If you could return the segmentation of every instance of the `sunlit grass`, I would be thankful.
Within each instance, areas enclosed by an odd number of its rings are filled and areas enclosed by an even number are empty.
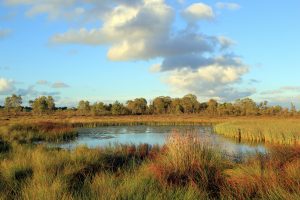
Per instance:
[[[238,140],[239,138],[239,132],[242,141],[255,142],[267,143],[274,144],[288,144],[292,145],[296,144],[300,144],[300,124],[298,119],[258,119],[254,120],[248,119],[250,120],[242,120],[244,121],[239,120],[218,124],[215,127],[215,132],[224,136],[234,138]]]
[[[12,141],[17,141],[21,143],[28,143],[40,141],[52,141],[56,142],[70,140],[74,138],[78,135],[75,128],[68,124],[57,123],[49,122],[39,122],[37,123],[14,123],[0,128],[0,135],[3,140]]]
[[[0,159],[0,195],[2,199],[110,199],[252,199],[299,199],[300,187],[300,146],[271,146],[266,154],[259,154],[251,156],[241,163],[237,164],[225,157],[221,151],[209,146],[199,138],[192,134],[182,135],[174,134],[165,146],[160,148],[147,145],[118,145],[114,147],[92,149],[82,146],[72,150],[52,149],[42,146],[30,147],[16,143],[11,144],[11,150]]]

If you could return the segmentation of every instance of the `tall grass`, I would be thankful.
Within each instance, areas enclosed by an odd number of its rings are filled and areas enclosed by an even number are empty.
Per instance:
[[[255,120],[242,120],[244,121],[239,120],[218,124],[215,127],[215,132],[219,134],[239,140],[239,136],[242,141],[258,142],[262,143],[277,144],[285,144],[294,145],[300,144],[300,125],[299,120],[295,119],[274,119],[270,120],[262,119],[257,119]]]
[[[219,149],[208,145],[193,133],[182,135],[175,132],[169,139],[165,146],[161,147],[144,144],[138,145],[118,145],[105,148],[90,149],[84,146],[77,147],[73,150],[67,150],[38,145],[31,146],[14,141],[7,141],[10,150],[0,153],[0,199],[28,199],[32,200],[43,199],[47,200],[58,199],[292,199],[299,199],[300,189],[300,145],[275,146],[269,147],[269,151],[264,154],[258,154],[250,157],[239,163],[234,163],[225,157]]]
[[[24,124],[19,123],[15,124],[12,124],[7,126],[1,127],[0,131],[0,135],[4,140],[11,141],[17,141],[21,143],[25,143],[29,142],[29,143],[37,141],[63,141],[70,140],[76,137],[77,137],[78,133],[77,133],[75,128],[68,124],[57,123],[49,122],[38,122],[40,123]]]
[[[168,140],[165,151],[157,158],[155,162],[150,165],[150,169],[158,180],[163,184],[174,186],[194,186],[199,190],[207,193],[209,197],[215,198],[219,197],[221,188],[225,182],[224,170],[231,166],[229,162],[222,156],[221,152],[217,151],[212,146],[207,146],[205,142],[201,141],[201,138],[194,133],[190,133],[183,135],[175,133]]]
[[[300,195],[300,147],[298,146],[291,147],[283,146],[270,147],[270,151],[267,155],[258,154],[244,163],[238,165],[233,169],[225,171],[228,176],[226,187],[223,188],[222,194],[225,198],[240,199],[299,199]]]

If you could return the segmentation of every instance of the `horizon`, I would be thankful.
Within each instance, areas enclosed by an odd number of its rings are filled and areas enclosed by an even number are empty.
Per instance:
[[[2,0],[0,6],[0,105],[3,105],[5,97],[14,93],[22,96],[25,104],[30,100],[42,95],[53,96],[58,106],[74,107],[82,99],[92,102],[100,101],[104,102],[125,101],[143,96],[147,100],[160,96],[181,97],[190,93],[195,94],[201,103],[213,98],[220,102],[230,102],[240,98],[251,98],[256,102],[267,101],[272,105],[288,107],[293,103],[300,108],[300,84],[298,75],[300,72],[298,56],[300,49],[299,41],[300,29],[299,22],[300,14],[298,10],[300,2],[295,0],[287,2],[259,1],[195,1],[181,0],[175,1],[165,0],[140,0],[124,1],[116,0],[99,2],[95,1],[73,0],[66,2],[55,1],[15,0]]]

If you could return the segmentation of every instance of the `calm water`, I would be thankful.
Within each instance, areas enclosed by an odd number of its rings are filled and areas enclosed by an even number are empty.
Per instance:
[[[173,132],[186,133],[197,133],[204,141],[210,145],[214,145],[230,154],[235,154],[253,152],[264,152],[265,150],[264,146],[260,145],[239,144],[234,141],[213,133],[212,127],[202,126],[106,126],[108,127],[86,128],[82,128],[78,129],[79,137],[75,140],[71,142],[67,143],[59,144],[59,147],[72,149],[79,145],[85,145],[92,148],[99,147],[106,147],[111,145],[120,144],[136,144],[147,143],[153,145],[155,144],[162,145],[166,142],[168,138]]]

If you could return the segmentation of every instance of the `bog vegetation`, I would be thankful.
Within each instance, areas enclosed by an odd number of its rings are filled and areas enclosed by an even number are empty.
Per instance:
[[[10,148],[1,148],[0,169],[0,199],[7,199],[100,199],[300,199],[300,193],[300,150],[299,146],[274,146],[269,148],[269,152],[265,154],[258,154],[248,158],[239,163],[235,163],[218,149],[206,145],[193,133],[182,135],[175,133],[169,139],[165,146],[161,147],[142,144],[137,146],[129,145],[119,145],[102,149],[89,149],[83,146],[73,150],[55,149],[40,145],[29,146],[12,141],[7,144]]]
[[[228,122],[222,123],[215,125],[215,132],[223,135],[227,137],[235,138],[235,139],[240,141],[245,141],[257,143],[282,144],[287,145],[295,145],[300,144],[300,126],[299,119],[295,119],[291,118],[292,119],[267,119],[269,120],[262,119],[258,120],[258,119],[252,120],[254,119],[247,119],[247,121],[235,120]]]

